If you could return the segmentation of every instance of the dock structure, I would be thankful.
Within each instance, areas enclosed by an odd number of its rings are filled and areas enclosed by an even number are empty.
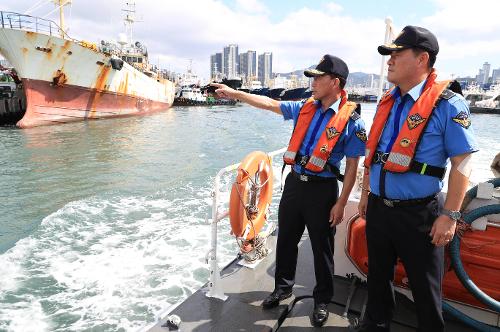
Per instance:
[[[252,269],[238,265],[239,258],[233,261],[222,270],[221,275],[223,290],[228,297],[226,301],[207,297],[208,283],[173,309],[166,317],[162,317],[155,325],[150,327],[147,331],[156,332],[171,331],[166,323],[168,315],[177,315],[181,318],[180,331],[279,331],[296,332],[308,330],[335,331],[354,331],[366,308],[367,296],[366,284],[351,276],[335,276],[335,294],[329,306],[330,317],[322,328],[312,327],[310,316],[314,305],[312,294],[315,282],[312,252],[308,236],[304,234],[299,245],[299,255],[297,267],[296,283],[293,290],[294,296],[284,301],[276,308],[265,310],[261,307],[262,300],[274,289],[275,251],[276,236],[270,236],[267,244],[271,252],[256,268]],[[402,294],[396,292],[397,310],[391,327],[392,331],[400,332],[415,331],[417,325],[414,304]],[[474,331],[447,317],[446,330],[459,332]]]

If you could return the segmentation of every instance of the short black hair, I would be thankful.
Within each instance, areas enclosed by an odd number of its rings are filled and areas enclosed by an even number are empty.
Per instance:
[[[346,79],[342,77],[338,76],[334,74],[330,74],[330,77],[333,79],[337,78],[338,80],[339,78],[339,85],[340,89],[344,89],[344,88],[346,84]]]
[[[432,69],[436,61],[436,54],[430,52],[421,48],[412,48],[413,51],[416,56],[420,55],[421,53],[426,52],[429,54],[429,68]]]

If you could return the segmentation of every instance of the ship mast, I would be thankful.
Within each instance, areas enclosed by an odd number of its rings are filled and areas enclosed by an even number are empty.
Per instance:
[[[125,12],[126,12],[125,18],[124,19],[127,37],[128,37],[128,43],[132,45],[132,30],[133,24],[135,21],[135,15],[134,15],[136,11],[135,8],[135,2],[126,2],[126,4],[128,8],[124,9],[121,10]]]
[[[53,1],[57,7],[58,5],[59,10],[60,22],[59,21],[60,30],[60,34],[63,39],[66,33],[65,31],[64,12],[64,6],[71,4],[72,0],[53,0]]]

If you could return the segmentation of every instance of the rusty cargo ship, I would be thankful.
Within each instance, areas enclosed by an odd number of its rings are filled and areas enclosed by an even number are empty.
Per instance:
[[[132,43],[131,37],[132,11],[128,11],[124,22],[129,25],[130,36],[115,42],[102,41],[99,45],[70,38],[63,28],[63,10],[61,5],[61,21],[59,25],[50,20],[11,12],[0,12],[0,52],[15,68],[22,82],[26,95],[27,104],[24,116],[17,123],[17,127],[24,128],[86,120],[146,114],[170,108],[174,100],[175,86],[159,69],[149,64],[147,49],[138,42]]]

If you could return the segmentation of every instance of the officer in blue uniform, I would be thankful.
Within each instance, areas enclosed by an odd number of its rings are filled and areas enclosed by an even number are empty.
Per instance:
[[[418,331],[444,331],[444,323],[442,315],[442,279],[444,272],[444,246],[453,238],[461,204],[467,188],[470,171],[470,155],[477,150],[467,104],[462,96],[447,89],[443,93],[426,126],[414,156],[413,165],[430,165],[402,173],[392,173],[382,169],[393,144],[406,144],[394,140],[402,126],[416,127],[421,119],[408,117],[408,113],[419,99],[431,72],[439,50],[437,39],[429,30],[420,27],[407,25],[391,45],[382,45],[377,49],[381,55],[390,55],[388,62],[388,81],[397,86],[390,92],[394,102],[381,134],[371,166],[365,169],[362,195],[359,207],[360,215],[365,216],[369,266],[368,279],[368,304],[364,323],[359,331],[389,331],[395,305],[393,284],[394,272],[397,257],[401,258],[407,273],[415,304],[418,321]],[[439,209],[436,195],[442,190],[444,171],[450,159],[451,168],[448,180],[448,191],[443,208]]]
[[[342,221],[347,200],[354,184],[359,158],[364,154],[366,135],[364,124],[358,113],[353,112],[330,155],[324,170],[319,172],[311,172],[304,167],[331,118],[339,111],[341,96],[348,74],[348,68],[344,61],[332,55],[325,55],[315,69],[305,71],[305,75],[313,78],[312,87],[316,110],[295,158],[296,162],[292,167],[292,172],[287,176],[279,208],[278,221],[279,227],[276,260],[275,289],[263,302],[264,309],[274,308],[281,301],[291,296],[294,283],[298,251],[298,244],[306,226],[307,227],[313,251],[316,283],[313,293],[315,305],[312,315],[313,326],[322,326],[328,318],[327,306],[333,295],[333,278],[334,270],[333,253],[335,226]],[[264,96],[253,95],[240,91],[236,91],[220,84],[213,84],[217,88],[217,93],[223,97],[241,100],[254,106],[282,114],[285,120],[293,120],[295,129],[299,124],[297,120],[305,101],[277,101]],[[338,169],[345,155],[346,165],[343,188],[340,197],[337,183]]]

